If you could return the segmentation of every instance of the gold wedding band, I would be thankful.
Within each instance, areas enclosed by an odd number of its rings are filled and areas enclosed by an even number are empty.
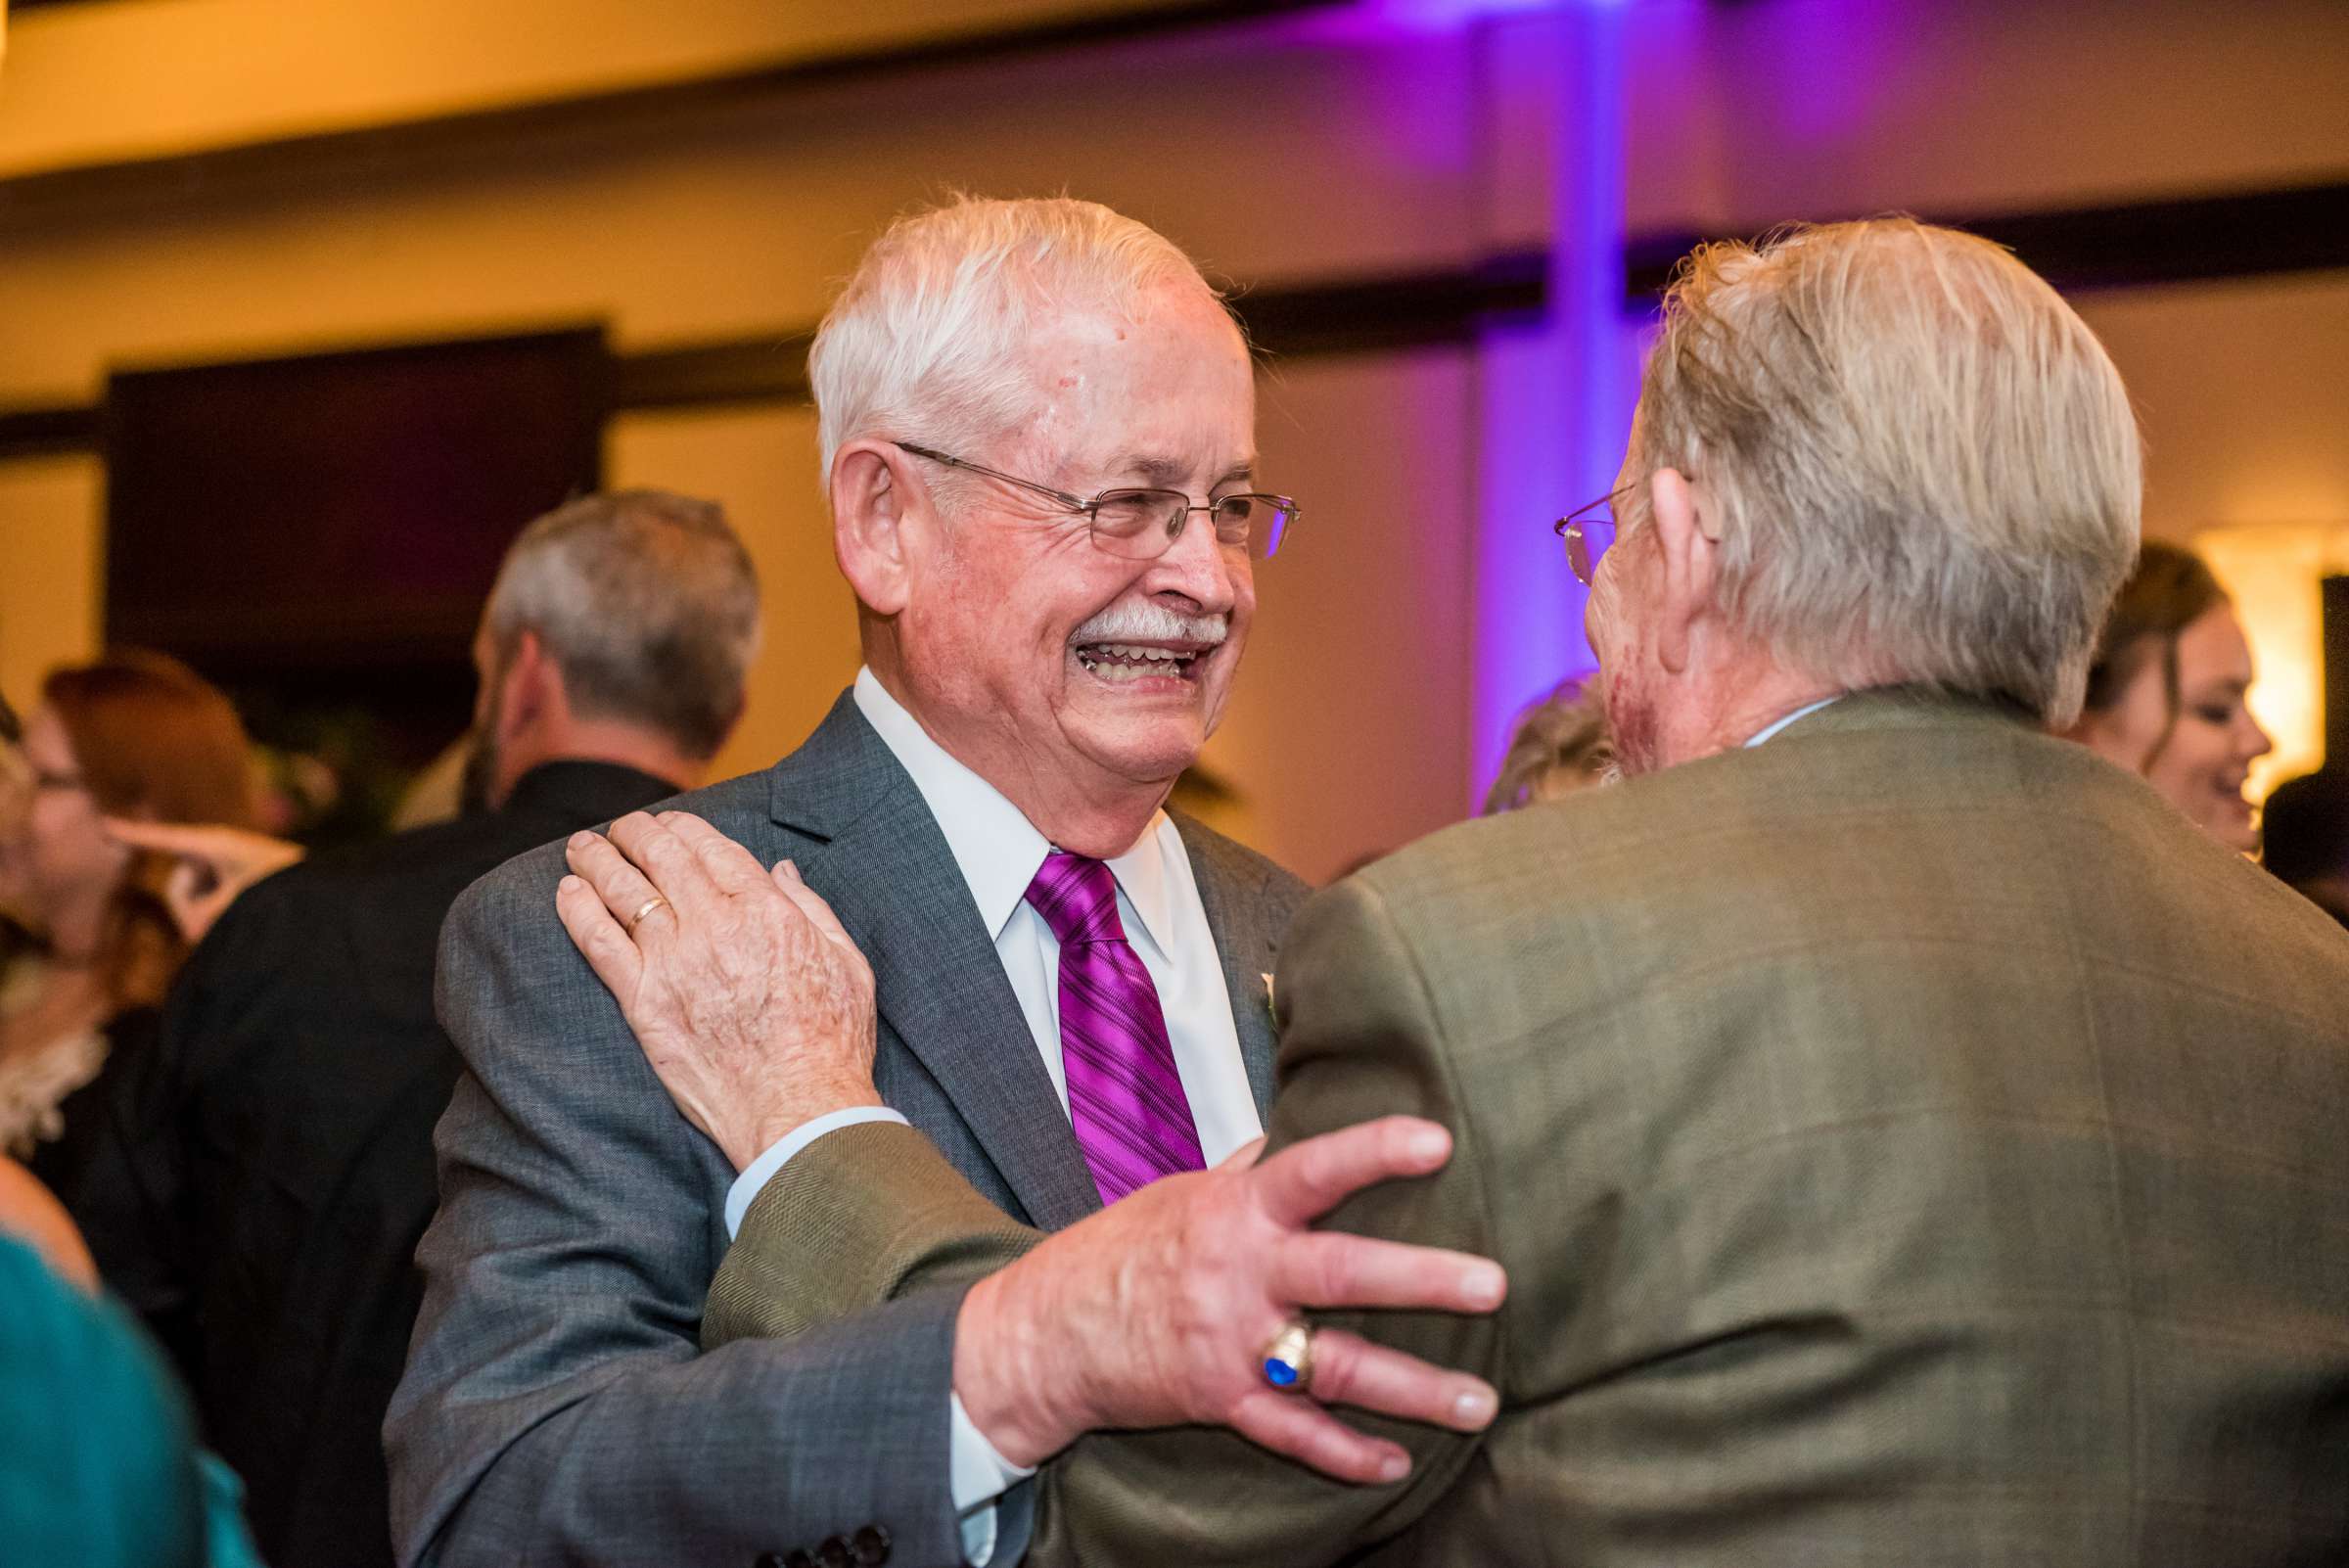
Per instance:
[[[632,937],[640,922],[653,912],[656,908],[668,905],[669,901],[666,897],[656,894],[637,908],[624,922],[627,933]]]

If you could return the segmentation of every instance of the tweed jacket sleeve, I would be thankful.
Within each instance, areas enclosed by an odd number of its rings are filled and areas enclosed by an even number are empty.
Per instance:
[[[1491,1254],[1490,1179],[1450,1070],[1428,986],[1374,888],[1358,878],[1310,902],[1286,941],[1277,991],[1282,1011],[1279,1092],[1268,1130],[1270,1149],[1382,1115],[1405,1111],[1447,1124],[1455,1135],[1455,1155],[1442,1174],[1359,1194],[1327,1219],[1328,1227]],[[1227,1433],[1199,1429],[1087,1436],[1045,1469],[1030,1565],[1163,1562],[1307,1565],[1335,1561],[1406,1529],[1459,1474],[1479,1440],[1423,1426],[1355,1417],[1404,1443],[1415,1458],[1412,1477],[1394,1487],[1355,1487],[1322,1478]],[[720,1271],[707,1321],[712,1343],[744,1334],[806,1332],[891,1297],[918,1300],[930,1286],[961,1287],[1038,1239],[1006,1222],[909,1129],[872,1124],[826,1136],[792,1162],[760,1193]],[[1502,1319],[1386,1312],[1320,1316],[1423,1358],[1500,1380]]]

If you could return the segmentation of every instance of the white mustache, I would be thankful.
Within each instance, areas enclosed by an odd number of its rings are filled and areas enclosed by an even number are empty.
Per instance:
[[[1184,616],[1148,601],[1114,604],[1090,618],[1069,636],[1071,645],[1158,641],[1189,641],[1218,646],[1228,636],[1228,618],[1223,616]]]

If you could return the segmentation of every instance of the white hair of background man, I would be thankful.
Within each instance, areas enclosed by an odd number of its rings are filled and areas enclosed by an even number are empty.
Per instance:
[[[1851,686],[1901,680],[2016,701],[2056,728],[2076,717],[2100,623],[2138,549],[2142,473],[2139,431],[2118,372],[2088,326],[2044,280],[1988,241],[1902,217],[1791,229],[1760,245],[1706,246],[1685,261],[1667,296],[1663,332],[1647,362],[1635,442],[1635,473],[1681,468],[1709,492],[1721,541],[1720,602],[1737,627],[1792,669]]]
[[[959,197],[944,205],[900,217],[871,246],[820,326],[809,355],[809,376],[819,413],[820,469],[828,484],[834,456],[844,442],[864,438],[901,438],[966,457],[1030,419],[1041,396],[1024,351],[1040,318],[1088,311],[1122,313],[1154,287],[1189,284],[1220,300],[1184,252],[1150,228],[1098,204],[1071,199],[993,200]]]
[[[760,636],[761,610],[756,570],[718,504],[653,488],[586,495],[533,521],[508,551],[488,602],[485,619],[503,658],[524,629],[534,631],[563,673],[567,698],[579,716],[632,721],[668,736],[686,757],[706,760],[719,749],[742,711],[747,675]]]

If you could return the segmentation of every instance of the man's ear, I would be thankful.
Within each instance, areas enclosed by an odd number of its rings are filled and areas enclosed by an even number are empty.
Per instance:
[[[1717,528],[1704,512],[1706,502],[1685,475],[1673,468],[1658,469],[1649,480],[1652,526],[1656,533],[1662,570],[1655,635],[1658,660],[1673,674],[1684,673],[1690,662],[1696,628],[1713,614],[1718,569]]]
[[[892,617],[902,611],[909,591],[908,512],[932,515],[926,493],[917,495],[905,453],[893,443],[869,438],[845,443],[834,455],[830,483],[836,557],[844,576],[866,610],[882,617]]]
[[[505,742],[541,720],[552,709],[564,703],[561,671],[534,629],[525,628],[515,634],[513,649],[498,676],[502,692],[496,708],[498,741]]]

